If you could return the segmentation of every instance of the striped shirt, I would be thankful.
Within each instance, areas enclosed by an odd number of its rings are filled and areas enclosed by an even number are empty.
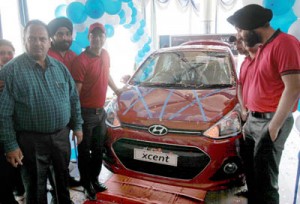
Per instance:
[[[5,87],[0,96],[0,142],[4,143],[5,152],[13,151],[18,148],[16,137],[16,132],[21,131],[27,131],[43,133],[51,133],[66,127],[69,123],[73,130],[81,130],[83,121],[81,115],[80,103],[79,98],[74,81],[65,66],[60,62],[49,56],[46,57],[46,68],[44,69],[32,59],[29,55],[25,53],[6,64],[0,72],[0,80],[5,80]]]

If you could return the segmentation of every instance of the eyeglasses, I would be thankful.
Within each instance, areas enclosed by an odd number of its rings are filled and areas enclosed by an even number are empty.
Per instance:
[[[13,56],[14,54],[14,52],[12,51],[0,51],[0,56],[9,55],[9,56]]]
[[[39,41],[39,42],[43,43],[47,43],[48,42],[48,38],[44,37],[34,37],[30,36],[29,38],[28,36],[28,40],[30,43],[34,43]]]

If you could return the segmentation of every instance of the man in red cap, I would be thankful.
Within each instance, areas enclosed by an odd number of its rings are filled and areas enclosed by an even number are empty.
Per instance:
[[[250,4],[237,11],[227,19],[229,23],[235,26],[245,45],[249,47],[253,47],[259,43],[263,43],[259,47],[255,57],[251,62],[251,69],[247,71],[246,77],[251,77],[251,83],[248,84],[248,89],[244,104],[249,109],[249,115],[246,123],[244,127],[245,146],[242,150],[246,173],[247,185],[249,193],[248,203],[263,204],[279,204],[278,182],[279,166],[281,157],[285,142],[289,135],[293,125],[293,119],[292,112],[296,110],[298,100],[300,92],[300,43],[295,37],[274,29],[270,26],[269,22],[272,18],[272,11],[255,4]]]
[[[99,183],[98,178],[102,165],[102,161],[103,147],[106,134],[106,123],[105,125],[106,114],[104,107],[108,84],[117,95],[119,92],[109,73],[110,63],[109,53],[103,48],[106,38],[105,29],[103,25],[99,23],[94,23],[89,28],[88,38],[91,45],[74,60],[71,73],[75,81],[80,97],[82,116],[84,121],[83,128],[83,141],[78,147],[78,164],[82,186],[84,187],[85,194],[88,199],[95,200],[96,198],[96,192],[100,192],[107,189],[104,184]]]

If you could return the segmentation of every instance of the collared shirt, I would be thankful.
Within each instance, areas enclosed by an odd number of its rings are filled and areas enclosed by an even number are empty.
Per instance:
[[[56,59],[61,62],[67,67],[70,72],[71,72],[71,66],[73,61],[76,57],[77,56],[76,53],[71,50],[67,50],[64,56],[61,55],[59,51],[56,50],[51,47],[48,52],[48,55]]]
[[[72,65],[72,70],[71,74],[76,82],[82,83],[82,87],[80,97],[81,106],[85,108],[103,108],[105,102],[108,85],[110,64],[110,60],[108,52],[104,49],[102,49],[100,56],[92,54],[88,48],[77,57],[75,59]]]
[[[249,98],[248,100],[248,96],[249,86],[250,86],[252,82],[252,78],[251,73],[252,75],[251,69],[253,69],[253,61],[250,56],[246,56],[244,60],[241,65],[239,78],[238,82],[242,90],[242,99],[245,107],[248,109],[248,105],[247,105]]]
[[[295,37],[277,30],[270,39],[264,45],[260,46],[258,50],[255,58],[253,64],[254,69],[251,69],[251,83],[249,87],[247,95],[248,99],[247,105],[250,111],[261,112],[275,112],[277,108],[283,92],[284,88],[284,84],[282,80],[282,75],[293,74],[300,74],[300,43]],[[295,111],[297,108],[296,104],[292,111]]]
[[[73,130],[81,130],[82,120],[79,99],[74,81],[64,65],[60,62],[48,56],[46,58],[46,68],[44,69],[27,54],[25,53],[9,62],[0,72],[0,79],[5,80],[5,87],[0,97],[0,142],[4,143],[5,152],[13,151],[18,148],[15,132],[22,131],[28,131],[44,133],[52,133],[65,127],[70,123]]]

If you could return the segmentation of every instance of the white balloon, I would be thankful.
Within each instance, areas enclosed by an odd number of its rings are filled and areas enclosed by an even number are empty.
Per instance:
[[[298,20],[293,23],[290,27],[288,31],[288,33],[294,36],[300,41],[300,18],[298,18]]]
[[[88,27],[92,24],[100,21],[97,19],[95,19],[88,17],[84,23],[87,27]]]
[[[102,25],[106,24],[110,24],[108,23],[110,15],[106,13],[105,13],[100,17],[102,18],[98,18],[97,21],[98,22],[104,24]]]
[[[300,116],[299,114],[295,121],[295,125],[296,129],[300,132]]]
[[[120,17],[117,15],[110,15],[106,13],[104,13],[104,14],[101,18],[97,19],[97,22],[99,22],[103,24],[118,25],[120,21]]]
[[[109,19],[109,24],[114,25],[118,25],[120,22],[120,17],[117,15],[111,15]]]
[[[132,12],[131,8],[125,3],[122,4],[122,9],[124,10],[126,19],[124,25],[125,25],[131,22],[131,18]]]
[[[81,23],[83,24],[75,24],[74,27],[74,32],[83,32],[86,28],[86,27],[85,23]]]
[[[296,0],[293,6],[293,10],[295,14],[299,19],[300,17],[300,0]]]
[[[249,4],[255,4],[262,5],[262,0],[243,0],[243,6],[245,6]]]

